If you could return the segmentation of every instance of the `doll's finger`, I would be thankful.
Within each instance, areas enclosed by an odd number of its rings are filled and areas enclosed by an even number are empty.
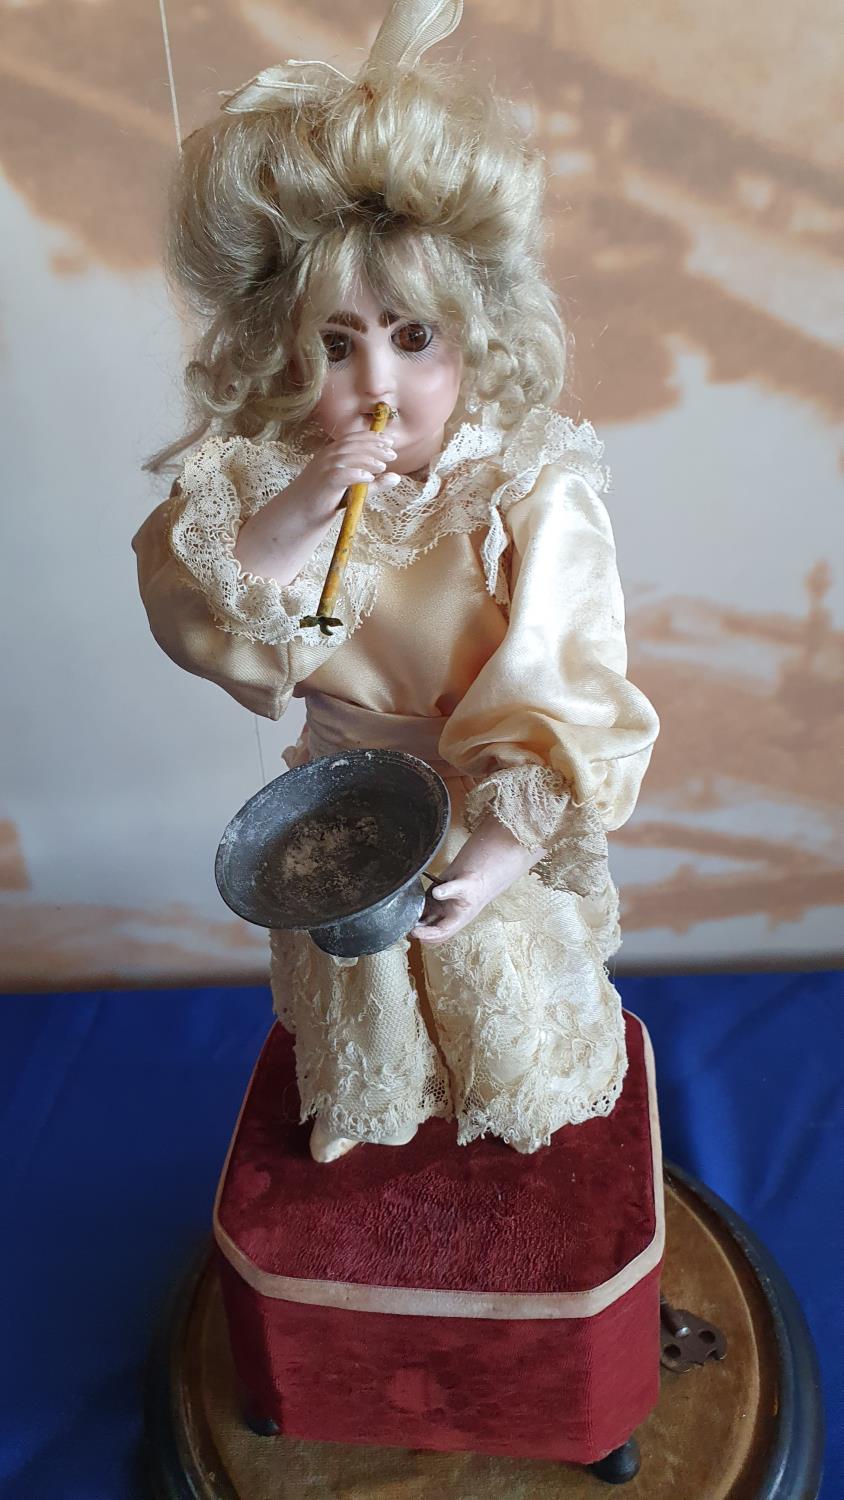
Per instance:
[[[423,942],[429,940],[432,933],[436,931],[436,925],[428,918],[423,917],[411,931],[409,936],[414,937]]]
[[[449,937],[463,926],[468,919],[467,915],[459,909],[441,909],[437,911],[430,911],[426,902],[422,917],[411,935],[419,937],[423,941],[437,941]],[[429,891],[429,899],[433,893]]]
[[[379,476],[376,482],[379,488],[386,490],[393,490],[400,482],[401,476],[392,472],[386,472]]]
[[[375,474],[365,469],[350,468],[343,471],[341,478],[341,482],[345,482],[347,486],[356,483],[364,483],[368,484],[373,482],[375,478]]]
[[[443,915],[442,910],[435,907],[431,899],[431,890],[426,893],[425,902],[422,912],[417,925],[421,926],[423,925],[427,926],[439,921]]]
[[[392,446],[382,444],[376,439],[367,434],[364,440],[354,443],[350,442],[339,445],[336,451],[336,457],[341,460],[355,462],[367,461],[370,456],[379,458],[396,456]]]
[[[411,932],[410,936],[414,937],[421,943],[426,943],[439,941],[438,933],[439,929],[437,925],[428,923],[423,919]]]
[[[457,880],[440,883],[431,887],[429,893],[432,898],[438,901],[445,901],[457,898],[464,894],[464,885],[462,881]]]
[[[442,908],[436,909],[429,905],[430,897],[429,893],[423,912],[411,935],[422,935],[427,936],[434,931],[438,931],[447,920],[447,914]]]
[[[462,923],[456,920],[443,921],[429,925],[420,924],[411,934],[417,938],[423,944],[427,943],[431,944],[443,942],[459,930]]]
[[[397,457],[396,451],[392,443],[378,435],[366,432],[351,435],[339,442],[336,449],[338,456],[350,457],[361,452]]]

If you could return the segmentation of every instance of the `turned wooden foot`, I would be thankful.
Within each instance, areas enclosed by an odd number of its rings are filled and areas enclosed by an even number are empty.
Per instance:
[[[265,1416],[253,1405],[245,1400],[241,1407],[242,1419],[251,1432],[258,1436],[265,1437],[272,1437],[280,1434],[282,1430],[279,1424],[272,1418]]]
[[[243,1412],[244,1422],[255,1435],[266,1437],[280,1435],[281,1429],[273,1419],[262,1417],[250,1412]]]
[[[590,1472],[608,1484],[624,1484],[635,1478],[639,1472],[641,1463],[639,1446],[635,1437],[631,1437],[627,1441],[600,1460],[588,1466]]]

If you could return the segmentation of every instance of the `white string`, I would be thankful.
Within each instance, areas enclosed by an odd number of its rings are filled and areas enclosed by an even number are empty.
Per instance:
[[[176,90],[166,11],[165,0],[158,0],[159,12],[167,71],[177,149],[180,156],[182,149],[182,136]],[[261,780],[262,785],[266,784],[266,775],[257,714],[253,714],[253,722],[257,748]]]
[[[164,48],[177,146],[177,150],[181,155],[181,145],[182,135],[176,93],[168,28],[165,5],[165,0],[158,0]]]

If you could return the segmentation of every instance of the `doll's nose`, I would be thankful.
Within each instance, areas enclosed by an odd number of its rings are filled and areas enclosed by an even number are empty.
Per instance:
[[[367,400],[385,402],[391,406],[395,406],[395,382],[392,375],[390,356],[387,351],[376,349],[367,352],[362,362],[360,371],[361,393]]]

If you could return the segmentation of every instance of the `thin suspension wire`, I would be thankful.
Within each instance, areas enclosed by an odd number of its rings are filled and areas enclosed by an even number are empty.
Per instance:
[[[182,136],[174,77],[166,11],[165,0],[158,0],[160,18],[173,116],[178,154],[181,154],[181,144]]]
[[[261,785],[265,785],[267,780],[263,756],[263,751],[258,720],[258,716],[253,713],[253,719],[261,778]]]
[[[177,149],[180,156],[182,149],[182,135],[173,67],[165,0],[158,0],[158,5],[167,71]],[[261,784],[265,785],[267,780],[258,720],[258,716],[253,713],[253,722],[261,780]]]

